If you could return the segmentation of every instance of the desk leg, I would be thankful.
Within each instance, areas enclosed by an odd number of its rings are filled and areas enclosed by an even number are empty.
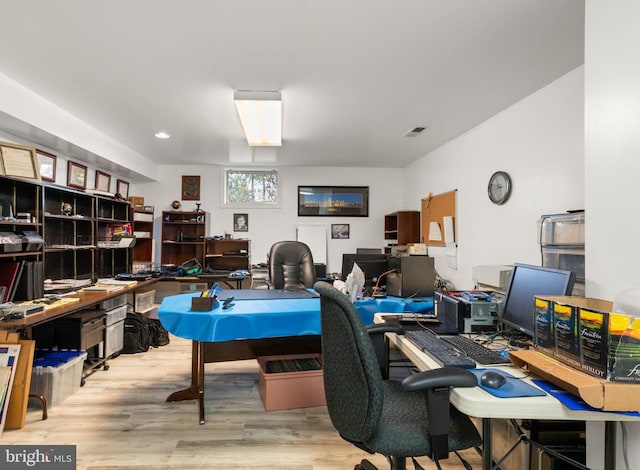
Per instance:
[[[482,466],[483,470],[492,470],[492,418],[482,418],[482,436],[483,440],[482,451]]]
[[[617,427],[618,423],[614,421],[606,421],[605,424],[605,435],[604,458],[604,469],[616,469],[616,449]]]

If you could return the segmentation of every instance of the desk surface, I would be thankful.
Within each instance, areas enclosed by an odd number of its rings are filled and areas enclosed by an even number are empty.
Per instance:
[[[258,339],[274,337],[320,334],[320,301],[319,297],[299,298],[282,298],[282,290],[240,291],[228,291],[229,295],[241,300],[234,300],[234,307],[224,310],[219,306],[210,311],[191,311],[191,299],[200,293],[188,293],[165,297],[158,310],[158,317],[165,328],[174,335],[188,339],[205,342],[215,342],[239,339]],[[415,308],[426,309],[432,308],[432,299],[424,299],[420,301],[392,297],[384,299],[361,299],[355,304],[365,324],[372,324],[375,312],[416,312]],[[250,299],[257,293],[261,299]]]
[[[39,324],[47,322],[74,312],[88,308],[96,305],[103,301],[150,286],[159,280],[155,278],[138,282],[132,286],[124,287],[123,289],[112,291],[85,291],[81,289],[72,293],[66,294],[63,298],[75,298],[79,300],[58,306],[47,307],[43,312],[31,315],[23,319],[0,322],[0,329],[7,329],[15,331],[28,329]]]
[[[639,417],[616,413],[570,410],[555,398],[550,395],[535,397],[498,398],[491,395],[479,387],[471,388],[453,388],[451,395],[451,401],[458,410],[470,416],[481,418],[489,418],[555,420],[610,421],[640,421]],[[420,370],[427,370],[441,367],[402,335],[388,334],[390,341]],[[512,365],[490,367],[495,368],[503,368],[516,377],[521,377],[526,373]],[[530,378],[525,378],[524,380],[534,386]]]

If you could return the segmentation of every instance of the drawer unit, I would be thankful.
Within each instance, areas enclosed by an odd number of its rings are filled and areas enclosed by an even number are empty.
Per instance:
[[[87,310],[72,314],[54,322],[56,344],[58,348],[78,349],[85,350],[89,349],[99,344],[104,341],[105,319],[107,314],[102,310]]]
[[[106,327],[105,332],[104,353],[103,357],[108,358],[117,353],[121,352],[124,346],[124,321],[119,321]]]

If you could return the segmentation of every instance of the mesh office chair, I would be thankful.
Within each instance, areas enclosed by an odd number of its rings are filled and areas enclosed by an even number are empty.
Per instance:
[[[392,470],[406,470],[406,458],[429,456],[440,470],[438,460],[448,458],[449,452],[480,446],[481,441],[478,431],[468,417],[449,404],[450,387],[472,387],[477,383],[474,375],[467,370],[456,368],[440,368],[412,375],[401,381],[383,380],[378,361],[367,331],[356,309],[346,296],[327,283],[318,281],[313,288],[320,294],[321,310],[321,336],[324,384],[328,410],[332,423],[343,439],[370,453],[382,453],[390,461]],[[374,465],[365,459],[355,469],[376,469]],[[423,468],[413,459],[417,469]],[[464,465],[469,468],[468,463],[461,458]]]
[[[310,248],[305,243],[297,241],[280,241],[272,245],[268,256],[269,276],[270,285],[275,289],[297,289],[312,288],[316,280],[314,263]]]

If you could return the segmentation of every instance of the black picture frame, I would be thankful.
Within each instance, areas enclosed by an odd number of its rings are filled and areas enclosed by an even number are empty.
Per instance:
[[[298,186],[298,216],[343,217],[369,217],[369,186]]]
[[[331,239],[350,239],[350,224],[331,224]]]
[[[233,213],[233,227],[234,225],[233,232],[248,232],[249,223],[248,218],[248,213]]]

